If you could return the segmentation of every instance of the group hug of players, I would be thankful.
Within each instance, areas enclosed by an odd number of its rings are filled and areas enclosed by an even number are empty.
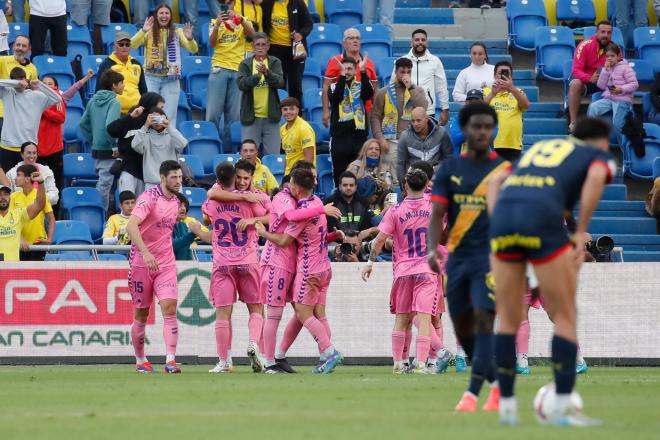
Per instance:
[[[577,273],[584,258],[584,233],[604,187],[612,175],[613,161],[608,153],[609,125],[598,119],[582,119],[571,137],[537,143],[513,165],[490,152],[497,116],[494,110],[481,102],[463,106],[458,121],[467,141],[467,152],[444,162],[431,182],[429,169],[422,163],[410,168],[403,181],[405,199],[386,212],[361,277],[367,281],[377,257],[385,246],[393,250],[394,280],[390,296],[390,309],[396,318],[391,341],[395,373],[434,374],[438,368],[428,364],[429,352],[441,350],[437,343],[439,320],[446,299],[457,338],[473,365],[468,387],[455,409],[461,412],[476,412],[478,396],[484,380],[492,385],[483,411],[499,411],[501,424],[518,424],[514,385],[516,370],[516,332],[525,315],[524,296],[528,292],[527,264],[532,263],[547,312],[555,324],[552,342],[552,364],[557,396],[556,410],[546,421],[551,424],[582,426],[597,424],[572,405],[570,398],[575,382],[577,347],[575,294]],[[208,233],[193,224],[190,230],[213,245],[213,268],[209,296],[216,310],[215,336],[219,361],[210,373],[231,372],[232,306],[239,298],[249,309],[249,345],[247,351],[253,371],[273,374],[294,372],[286,359],[286,352],[304,326],[318,344],[319,361],[312,372],[326,375],[343,363],[343,356],[333,346],[324,304],[332,276],[327,243],[344,239],[341,232],[327,230],[326,215],[339,216],[338,210],[314,195],[316,176],[313,163],[298,161],[273,199],[251,188],[253,166],[245,161],[219,164],[216,170],[217,181],[202,208],[205,222],[213,226]],[[170,235],[180,204],[181,169],[175,160],[161,164],[161,184],[140,195],[127,227],[133,244],[130,258],[129,285],[136,313],[131,331],[138,372],[154,372],[144,353],[145,324],[155,294],[162,311],[167,373],[181,373],[175,359],[178,331],[176,319],[177,279]],[[564,214],[581,200],[576,234],[570,238],[564,224]],[[276,350],[277,329],[287,302],[296,310]],[[408,364],[411,325],[417,326],[415,360]],[[258,237],[267,239],[259,262]],[[450,358],[444,350],[438,361],[446,364]],[[495,314],[500,322],[494,335]]]

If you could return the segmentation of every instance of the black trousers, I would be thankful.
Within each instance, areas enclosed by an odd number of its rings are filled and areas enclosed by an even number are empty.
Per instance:
[[[46,253],[45,251],[29,251],[25,252],[23,251],[19,251],[19,257],[20,261],[44,261]]]
[[[17,152],[4,149],[5,148],[0,148],[0,167],[6,172],[7,172],[22,160],[21,156],[20,151]]]
[[[67,56],[67,50],[68,41],[67,32],[67,22],[66,15],[55,17],[44,17],[31,15],[30,19],[29,36],[32,48],[32,58],[45,53],[45,44],[47,31],[50,31],[51,39],[51,47],[53,51],[53,55],[60,56]]]
[[[270,55],[277,57],[281,61],[284,75],[284,79],[287,85],[289,96],[297,98],[301,103],[301,111],[302,109],[302,82],[305,63],[293,60],[292,50],[292,46],[287,46],[271,45],[269,51]]]
[[[494,148],[497,155],[506,160],[510,162],[514,162],[520,158],[523,152],[520,150],[509,148]]]
[[[335,186],[338,187],[341,174],[346,171],[351,162],[357,159],[359,152],[367,138],[367,134],[366,130],[356,130],[351,132],[345,133],[339,136],[332,136],[330,143],[330,150],[333,168],[333,177],[335,182]]]
[[[38,162],[49,167],[53,172],[56,186],[61,191],[63,187],[63,160],[64,150],[45,156],[38,156]]]

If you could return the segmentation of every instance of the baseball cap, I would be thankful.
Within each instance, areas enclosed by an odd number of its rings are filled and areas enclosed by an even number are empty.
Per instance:
[[[9,193],[11,193],[12,192],[10,187],[9,187],[5,185],[0,185],[0,191],[5,191]]]
[[[467,100],[476,99],[483,100],[484,96],[482,91],[478,89],[473,89],[469,91],[468,90],[466,97],[466,102]]]
[[[126,32],[122,31],[119,31],[115,36],[114,42],[116,43],[123,40],[131,40],[131,36]]]

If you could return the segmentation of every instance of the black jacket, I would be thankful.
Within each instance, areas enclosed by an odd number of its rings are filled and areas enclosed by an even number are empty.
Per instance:
[[[303,45],[307,48],[306,38],[311,32],[313,28],[313,21],[308,8],[303,0],[289,0],[287,8],[288,12],[290,30],[300,33],[303,37]],[[264,0],[262,4],[262,13],[263,31],[269,36],[272,27],[272,23],[271,19],[272,15],[273,5],[276,0]]]
[[[369,209],[369,204],[367,200],[356,193],[350,203],[347,202],[337,189],[329,198],[324,201],[324,204],[331,203],[342,212],[340,219],[335,219],[331,217],[327,217],[328,226],[328,230],[331,231],[335,228],[344,232],[354,231],[359,232],[368,229],[372,226],[372,220],[373,214]]]
[[[344,98],[344,91],[347,84],[345,76],[340,75],[336,83],[330,87],[329,94],[329,99],[331,111],[330,126],[330,132],[331,136],[340,136],[344,134],[357,132],[354,120],[341,122],[338,121],[339,113],[338,108]],[[361,99],[363,104],[372,98],[374,91],[366,71],[361,72]],[[368,116],[365,109],[365,128],[364,130],[365,136],[368,131]]]

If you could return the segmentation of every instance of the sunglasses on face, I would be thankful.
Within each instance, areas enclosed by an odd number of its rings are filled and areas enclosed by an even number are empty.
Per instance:
[[[118,47],[130,47],[131,43],[129,42],[120,42],[116,43]]]

